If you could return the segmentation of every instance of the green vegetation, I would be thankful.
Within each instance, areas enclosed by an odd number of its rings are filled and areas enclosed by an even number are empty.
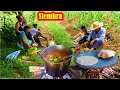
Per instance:
[[[49,28],[51,33],[55,40],[57,44],[67,46],[71,46],[72,44],[71,45],[72,41],[70,38],[70,35],[66,32],[64,27],[60,26],[59,24],[54,22],[50,22],[49,24],[48,22],[48,28]]]
[[[1,73],[0,74],[0,78],[32,78],[33,76],[33,74],[29,72],[29,68],[30,64],[22,62],[21,63],[16,60],[9,61],[5,60],[1,62],[1,66],[0,69]]]
[[[31,55],[29,59],[27,60],[36,62],[37,65],[43,65],[43,63],[44,63],[42,59],[41,60],[38,56],[34,55]]]
[[[33,65],[33,64],[22,62],[20,62],[16,59],[17,60],[7,61],[5,58],[7,55],[17,50],[21,50],[17,45],[18,40],[19,41],[17,37],[16,38],[15,29],[15,23],[17,22],[16,15],[14,13],[10,12],[11,13],[7,12],[0,12],[1,17],[0,22],[0,65],[1,63],[0,68],[0,78],[33,78],[33,74],[29,72],[29,66]],[[25,19],[27,20],[27,25],[30,25],[32,29],[33,26],[32,25],[33,23],[37,23],[39,24],[38,25],[41,29],[43,25],[43,22],[38,23],[38,20],[37,22],[36,16],[36,12],[24,12]],[[36,61],[36,64],[34,65],[40,65],[42,64],[43,66],[43,60],[41,60],[35,57],[32,56],[31,55],[30,60]],[[21,58],[22,55],[26,55],[27,50],[22,50],[20,54],[18,57],[19,58]]]

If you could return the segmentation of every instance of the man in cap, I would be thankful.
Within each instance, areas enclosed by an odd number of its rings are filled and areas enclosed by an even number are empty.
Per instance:
[[[90,33],[87,39],[86,44],[88,46],[92,45],[90,46],[92,46],[91,50],[95,50],[96,49],[103,44],[105,39],[106,34],[106,30],[107,29],[103,28],[103,23],[100,23],[97,21],[93,23],[90,28],[92,32]],[[81,44],[80,42],[77,46],[77,49],[80,48]]]

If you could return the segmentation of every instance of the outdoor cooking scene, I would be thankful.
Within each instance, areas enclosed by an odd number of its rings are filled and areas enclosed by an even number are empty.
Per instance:
[[[120,79],[120,22],[120,11],[62,11],[64,15],[64,21],[37,21],[37,15],[38,11],[0,11],[0,46],[1,44],[0,53],[0,78],[5,79]]]

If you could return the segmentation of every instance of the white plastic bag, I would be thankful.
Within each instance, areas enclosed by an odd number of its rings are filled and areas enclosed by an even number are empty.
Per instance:
[[[98,57],[105,58],[103,59],[107,58],[110,58],[115,56],[116,52],[111,50],[101,50],[99,54],[98,53]]]

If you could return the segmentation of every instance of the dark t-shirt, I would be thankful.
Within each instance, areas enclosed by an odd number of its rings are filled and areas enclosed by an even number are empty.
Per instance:
[[[89,35],[91,32],[91,30],[90,32],[87,28],[85,35]]]
[[[32,38],[32,36],[30,32],[28,34],[26,33],[27,38],[30,40],[32,40],[31,36]]]

